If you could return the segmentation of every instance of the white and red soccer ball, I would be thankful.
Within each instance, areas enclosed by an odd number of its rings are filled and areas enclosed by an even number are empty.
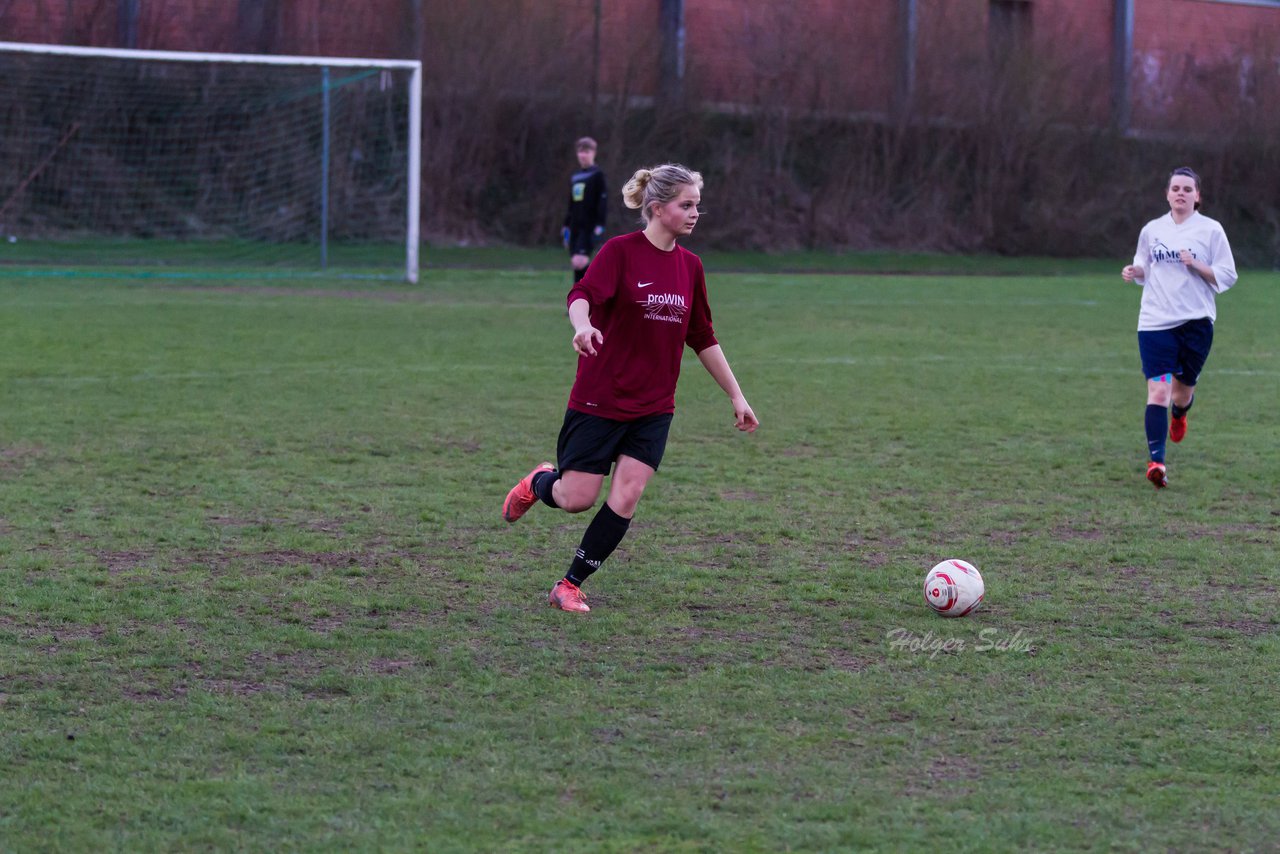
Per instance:
[[[985,594],[985,586],[981,575],[976,567],[966,561],[955,559],[948,559],[939,563],[930,570],[925,578],[923,591],[926,604],[935,612],[944,617],[964,617],[979,608]]]

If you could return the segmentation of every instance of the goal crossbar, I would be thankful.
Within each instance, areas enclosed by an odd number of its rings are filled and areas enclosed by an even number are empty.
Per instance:
[[[353,67],[379,67],[421,70],[421,62],[417,60],[405,60],[347,57],[292,56],[205,52],[167,51],[115,48],[103,48],[0,41],[0,51],[110,58],[186,62],[221,62],[271,65]]]

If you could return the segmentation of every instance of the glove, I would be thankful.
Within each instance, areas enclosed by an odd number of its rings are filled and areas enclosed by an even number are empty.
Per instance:
[[[598,237],[604,234],[604,225],[597,225],[594,229],[594,235]]]
[[[568,226],[564,226],[561,231],[562,243],[567,250],[569,244],[570,236],[570,230]]]

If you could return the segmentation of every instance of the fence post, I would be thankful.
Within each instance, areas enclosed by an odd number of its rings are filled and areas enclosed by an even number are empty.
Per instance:
[[[327,270],[328,253],[329,189],[331,98],[330,68],[326,66],[322,70],[322,130],[321,179],[320,265],[322,270]]]
[[[1131,120],[1131,82],[1134,22],[1134,0],[1113,0],[1113,29],[1111,75],[1111,122],[1113,130],[1120,135],[1128,134]]]
[[[684,94],[683,89],[685,66],[685,0],[661,0],[660,15],[661,62],[659,90],[665,103],[677,105],[682,103]]]
[[[905,122],[909,114],[916,83],[917,0],[898,0],[898,50],[895,95],[892,110],[894,119],[900,123]]]
[[[133,49],[137,48],[138,36],[139,0],[119,0],[118,11],[118,47]]]
[[[594,9],[593,43],[592,52],[592,80],[591,103],[591,126],[595,127],[598,123],[601,49],[601,30],[602,0],[595,0]]]

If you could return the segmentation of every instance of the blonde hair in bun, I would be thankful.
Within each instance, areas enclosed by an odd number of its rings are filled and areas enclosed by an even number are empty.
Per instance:
[[[639,209],[647,224],[652,216],[652,204],[664,204],[676,198],[684,186],[695,186],[700,190],[703,186],[702,175],[679,164],[665,164],[659,166],[638,169],[624,186],[622,192],[624,203],[629,209]]]

